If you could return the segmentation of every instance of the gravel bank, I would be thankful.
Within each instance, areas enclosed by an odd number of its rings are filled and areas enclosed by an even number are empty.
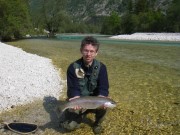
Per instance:
[[[110,38],[117,39],[133,40],[153,40],[168,41],[180,41],[180,33],[133,33],[135,34],[127,35],[119,35],[110,37]]]
[[[27,53],[21,49],[8,45],[5,44],[0,42],[0,111],[8,109],[14,106],[29,103],[37,99],[42,99],[46,96],[52,96],[56,98],[59,98],[59,96],[62,90],[63,86],[63,82],[59,75],[59,74],[58,70],[54,67],[51,60],[47,58],[42,57],[32,54]]]

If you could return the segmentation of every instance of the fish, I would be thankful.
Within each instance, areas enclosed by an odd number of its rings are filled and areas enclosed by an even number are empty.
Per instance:
[[[90,96],[82,96],[84,97],[77,98],[67,102],[67,103],[64,104],[59,106],[59,110],[61,113],[65,111],[66,109],[73,108],[76,106],[78,106],[82,108],[84,110],[91,109],[95,109],[103,107],[109,108],[113,108],[116,107],[116,102],[113,100],[109,98],[104,97]]]

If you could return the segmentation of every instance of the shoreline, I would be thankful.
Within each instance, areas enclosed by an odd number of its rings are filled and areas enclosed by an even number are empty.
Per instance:
[[[180,41],[180,33],[136,33],[132,34],[129,35],[127,34],[122,35],[118,35],[109,37],[109,38],[114,39],[133,40],[143,40],[152,41],[150,40],[155,41]]]

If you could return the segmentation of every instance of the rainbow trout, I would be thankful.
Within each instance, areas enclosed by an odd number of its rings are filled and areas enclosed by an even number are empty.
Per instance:
[[[73,107],[77,106],[81,107],[83,110],[90,109],[95,109],[105,106],[103,107],[112,108],[116,106],[115,100],[114,102],[112,99],[111,99],[103,97],[91,96],[86,96],[78,98],[77,98],[70,101],[59,107],[59,111],[62,113],[63,112],[67,109],[70,108],[75,108]]]

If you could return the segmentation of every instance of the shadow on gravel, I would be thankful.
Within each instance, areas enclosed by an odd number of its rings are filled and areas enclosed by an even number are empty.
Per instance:
[[[47,96],[49,97],[44,97],[43,104],[44,108],[47,113],[49,113],[50,117],[50,122],[46,123],[46,124],[39,127],[39,129],[43,130],[44,132],[47,129],[52,129],[58,132],[62,133],[66,133],[71,132],[59,126],[60,119],[61,120],[65,119],[64,118],[64,117],[63,113],[62,115],[59,119],[57,111],[57,107],[65,103],[66,101],[57,100],[55,97]],[[87,125],[92,126],[93,122],[90,118],[88,118],[84,117],[82,123],[86,124]]]
[[[44,97],[43,104],[45,110],[47,110],[45,111],[49,113],[50,117],[50,122],[49,122],[44,125],[40,127],[39,128],[44,131],[46,129],[53,129],[57,131],[57,132],[66,133],[67,131],[59,126],[59,120],[58,115],[56,111],[57,106],[59,106],[64,103],[66,102],[64,101],[57,100],[55,97],[47,96],[49,97]]]

